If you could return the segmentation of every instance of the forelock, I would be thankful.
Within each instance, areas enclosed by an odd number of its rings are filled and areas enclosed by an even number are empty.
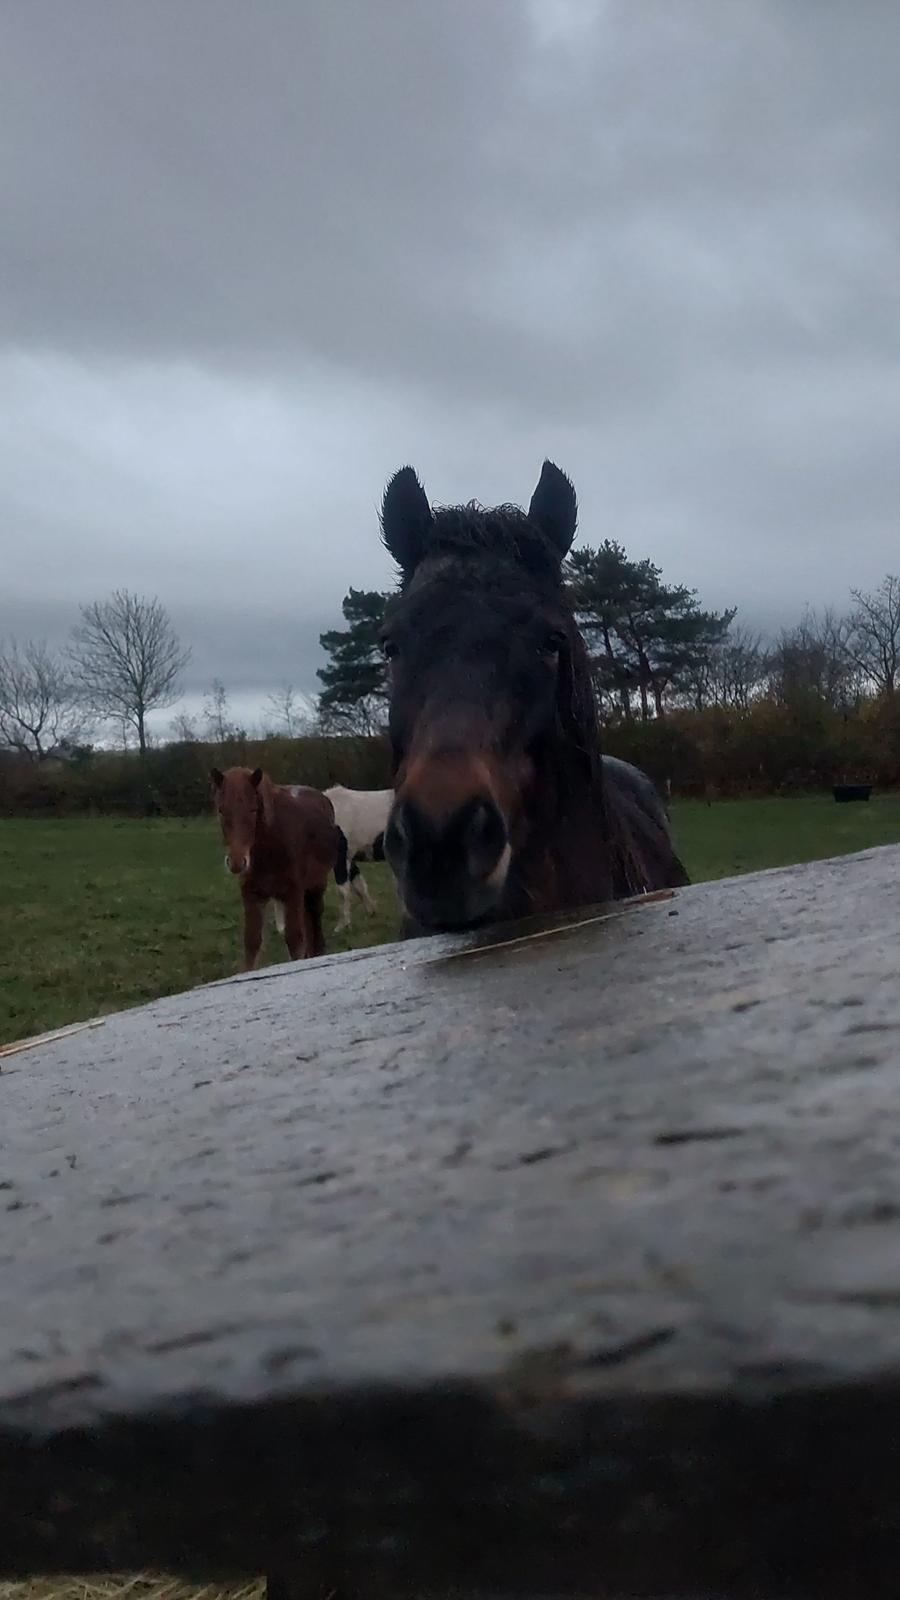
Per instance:
[[[513,505],[486,508],[474,501],[462,506],[436,507],[424,536],[421,560],[430,562],[443,555],[475,556],[485,555],[512,562],[537,576],[558,581],[560,569],[559,553],[541,529],[532,522],[521,508]]]

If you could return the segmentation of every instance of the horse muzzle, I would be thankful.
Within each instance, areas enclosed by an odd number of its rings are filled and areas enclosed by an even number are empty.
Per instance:
[[[424,928],[435,931],[463,929],[488,921],[499,909],[507,882],[511,851],[506,822],[494,799],[486,793],[474,794],[450,812],[431,813],[414,794],[400,792],[390,817],[384,840],[385,855],[395,875],[403,903],[412,920]]]

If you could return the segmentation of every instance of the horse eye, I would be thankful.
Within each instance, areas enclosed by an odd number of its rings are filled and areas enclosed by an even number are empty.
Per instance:
[[[557,655],[562,649],[566,642],[566,634],[560,630],[552,630],[545,637],[540,648],[540,653],[546,655]]]
[[[381,648],[384,658],[389,661],[395,659],[399,652],[399,647],[395,640],[390,637],[383,637],[381,641]]]

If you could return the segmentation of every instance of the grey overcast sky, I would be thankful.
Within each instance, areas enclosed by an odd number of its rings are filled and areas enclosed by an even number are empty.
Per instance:
[[[582,540],[614,536],[716,605],[736,603],[750,621],[773,624],[897,569],[900,486],[900,6],[881,0],[185,0],[6,0],[0,11],[0,632],[63,639],[80,603],[121,585],[160,595],[195,651],[188,687],[194,696],[217,673],[247,712],[281,679],[314,690],[319,630],[334,623],[347,585],[387,586],[392,573],[378,542],[376,510],[386,476],[411,460],[435,500],[527,501],[545,454],[571,473],[580,496]]]

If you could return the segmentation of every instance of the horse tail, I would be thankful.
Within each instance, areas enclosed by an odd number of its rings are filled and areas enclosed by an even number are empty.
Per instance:
[[[352,867],[348,871],[348,842],[343,830],[335,823],[338,845],[334,871],[335,880],[339,887],[343,887],[348,883],[348,877],[352,876]]]

